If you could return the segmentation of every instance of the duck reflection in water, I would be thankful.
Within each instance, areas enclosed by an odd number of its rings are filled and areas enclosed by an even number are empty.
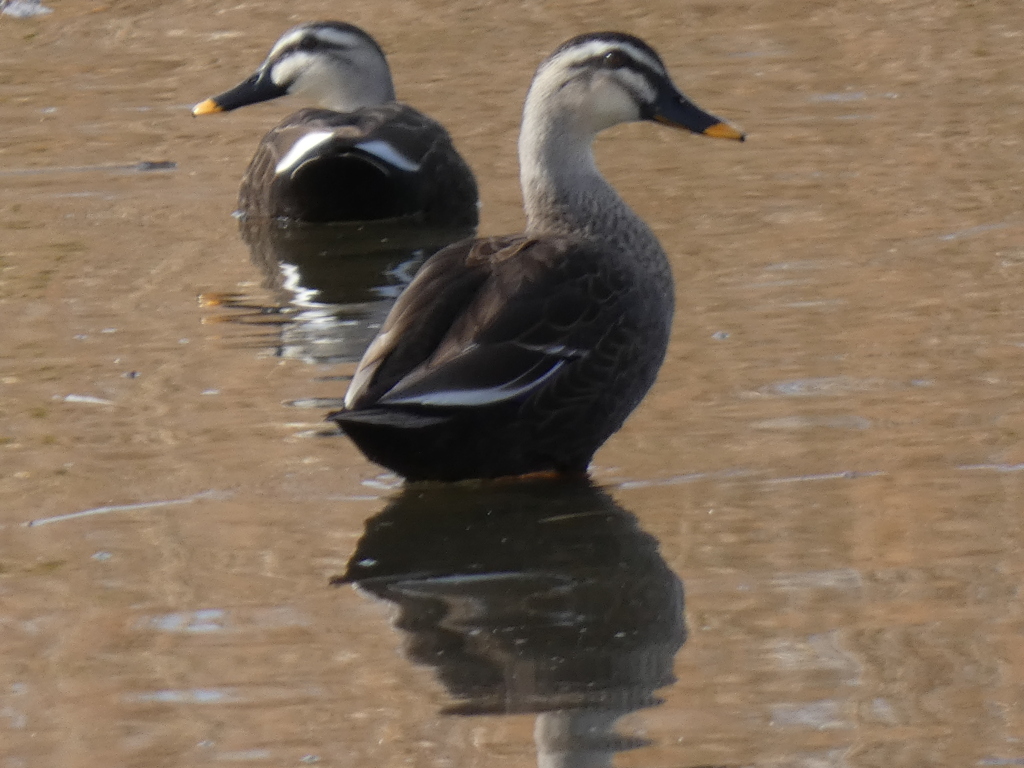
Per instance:
[[[204,304],[233,310],[212,319],[255,326],[274,333],[271,339],[260,338],[256,345],[274,348],[277,356],[319,364],[357,362],[380,328],[393,303],[426,258],[445,245],[472,235],[473,229],[436,229],[413,222],[390,221],[314,224],[256,217],[241,217],[240,234],[250,250],[252,263],[263,273],[263,287],[272,293],[274,304],[266,305],[255,297],[238,294],[205,294]]]
[[[654,691],[673,682],[673,657],[686,639],[682,584],[660,556],[656,540],[639,528],[636,518],[587,481],[539,481],[487,486],[409,486],[381,513],[370,520],[345,573],[331,583],[350,584],[400,606],[396,627],[407,635],[405,647],[411,661],[432,667],[454,702],[443,712],[458,715],[538,712],[535,734],[539,765],[545,768],[611,766],[614,753],[644,745],[645,741],[615,734],[615,722],[626,713],[661,703]]]

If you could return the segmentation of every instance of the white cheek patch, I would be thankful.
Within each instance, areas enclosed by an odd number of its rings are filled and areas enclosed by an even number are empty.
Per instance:
[[[420,170],[420,165],[401,153],[392,145],[382,140],[374,140],[354,145],[359,149],[377,157],[386,163],[406,172],[414,172]]]
[[[624,68],[615,71],[614,77],[625,83],[628,91],[639,99],[640,103],[652,103],[657,95],[656,91],[651,85],[647,78],[634,71]]]
[[[642,114],[640,104],[650,102],[643,99],[643,95],[650,93],[652,89],[641,75],[623,70],[609,71],[603,70],[594,74],[589,84],[589,91],[583,99],[578,110],[579,119],[583,120],[587,115],[586,125],[594,132],[599,132],[617,124],[639,120]]]
[[[276,85],[283,87],[295,81],[302,72],[309,69],[311,65],[315,63],[315,59],[306,52],[293,52],[273,65],[270,73],[272,82]]]
[[[275,168],[275,174],[279,175],[290,171],[295,167],[314,150],[325,142],[331,139],[334,134],[329,131],[316,131],[307,134],[298,140],[278,163]]]

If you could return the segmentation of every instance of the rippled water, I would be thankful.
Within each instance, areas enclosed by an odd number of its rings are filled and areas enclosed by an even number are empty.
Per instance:
[[[401,2],[328,9],[315,3],[52,3],[53,14],[0,20],[0,646],[0,766],[386,765],[553,766],[1024,766],[1024,617],[1021,610],[1024,349],[1020,46],[1024,9],[1012,2],[763,3]],[[278,102],[193,121],[187,108],[245,76],[288,25],[337,13],[373,32],[389,52],[400,96],[445,122],[481,180],[483,233],[507,232],[521,225],[514,147],[520,104],[536,62],[579,31],[620,27],[649,39],[693,100],[748,130],[747,144],[711,141],[647,125],[619,127],[597,142],[600,167],[659,234],[674,263],[679,308],[669,357],[654,391],[595,459],[592,486],[402,489],[320,420],[352,374],[345,332],[322,344],[321,326],[359,327],[404,279],[401,254],[350,267],[383,276],[344,296],[310,295],[296,270],[260,271],[231,218],[239,178],[261,133],[298,105]]]

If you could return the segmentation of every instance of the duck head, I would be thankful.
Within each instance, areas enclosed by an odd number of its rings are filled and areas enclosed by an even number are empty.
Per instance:
[[[383,51],[374,39],[357,27],[339,22],[318,22],[300,25],[288,31],[279,39],[257,71],[236,87],[197,104],[191,112],[195,116],[225,111],[291,94],[300,94],[322,108],[345,112],[393,101],[395,97],[391,74]]]
[[[658,54],[639,38],[618,31],[580,35],[565,42],[540,65],[530,88],[524,109],[524,125],[542,118],[557,125],[560,131],[583,137],[590,136],[619,123],[649,120],[713,137],[744,140],[744,134],[721,119],[700,109],[675,86]]]

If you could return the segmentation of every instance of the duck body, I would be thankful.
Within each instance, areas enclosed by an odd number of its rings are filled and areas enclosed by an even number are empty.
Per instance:
[[[667,349],[674,308],[674,286],[667,258],[652,232],[601,176],[594,163],[591,141],[602,128],[646,116],[713,136],[743,138],[739,132],[691,104],[671,84],[657,55],[642,40],[618,33],[601,33],[570,39],[540,66],[527,97],[519,150],[528,226],[523,234],[458,242],[431,256],[400,298],[357,368],[345,400],[345,409],[329,415],[369,458],[411,480],[459,480],[545,472],[584,473],[595,451],[620,427],[654,383]]]
[[[515,235],[453,244],[430,259],[414,280],[416,290],[403,293],[361,364],[361,373],[373,378],[345,410],[332,416],[369,458],[412,480],[484,478],[552,470],[563,473],[584,473],[595,450],[619,428],[653,383],[667,347],[672,313],[672,295],[644,289],[667,278],[667,262],[657,266],[660,275],[617,259],[613,251],[570,238]]]
[[[338,22],[320,22],[292,28],[277,42],[257,72],[232,89],[196,105],[193,115],[226,111],[293,93],[309,96],[319,105],[293,113],[263,137],[244,175],[239,193],[239,209],[244,217],[282,218],[310,222],[348,222],[403,218],[437,228],[475,227],[478,219],[477,186],[471,170],[459,154],[443,126],[411,107],[395,100],[390,72],[382,50],[370,36],[356,27]]]
[[[243,177],[239,195],[239,209],[246,217],[283,218],[312,222],[343,222],[409,218],[430,227],[475,227],[477,223],[477,188],[471,170],[460,158],[443,126],[399,101],[345,112],[310,108],[295,113],[265,135]]]

